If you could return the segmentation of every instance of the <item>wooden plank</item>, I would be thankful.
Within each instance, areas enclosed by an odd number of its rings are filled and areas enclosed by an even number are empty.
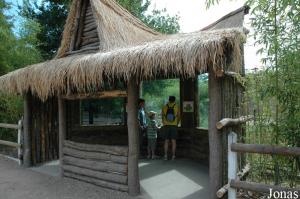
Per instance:
[[[94,43],[92,43],[84,45],[82,45],[81,44],[80,49],[85,49],[91,47],[98,47],[99,49],[100,43],[98,42]]]
[[[217,129],[215,124],[220,120],[222,107],[221,106],[222,99],[221,92],[221,80],[216,77],[215,73],[211,70],[209,73],[209,131],[209,174],[210,178],[209,187],[209,199],[213,199],[217,198],[216,193],[218,189],[222,187],[223,171],[223,147],[222,136]]]
[[[102,145],[79,143],[68,140],[68,141],[66,140],[64,144],[65,144],[66,147],[68,147],[83,151],[99,152],[111,154],[116,155],[124,156],[128,156],[128,147],[122,146],[116,146]]]
[[[68,155],[69,156],[85,159],[91,159],[98,160],[109,161],[122,164],[127,164],[127,157],[125,156],[121,156],[113,155],[105,153],[97,152],[92,152],[82,151],[71,148],[69,148],[65,147],[63,150],[64,154]]]
[[[70,94],[62,96],[63,98],[68,100],[83,99],[93,99],[108,98],[123,97],[127,97],[127,92],[125,91],[119,90],[116,90],[112,91],[107,91],[92,93],[86,93]]]
[[[93,178],[80,175],[74,174],[75,173],[65,172],[65,177],[73,178],[74,179],[85,182],[89,183],[106,188],[107,188],[119,191],[127,192],[128,190],[128,186],[120,184],[114,183],[109,182],[100,180]]]
[[[124,184],[127,185],[127,176],[123,175],[120,175],[115,173],[111,173],[96,171],[80,167],[69,165],[63,165],[64,172],[69,172],[74,173],[79,175],[83,175],[89,177],[96,178],[105,181],[112,182],[120,184]]]
[[[3,145],[17,148],[21,147],[21,145],[17,143],[8,141],[0,140],[0,145]]]
[[[97,27],[95,23],[90,23],[92,24],[84,25],[84,29],[83,30],[84,32],[95,31]]]
[[[247,144],[237,143],[231,145],[231,149],[236,152],[247,153],[269,154],[275,155],[292,156],[300,156],[300,147],[289,147],[275,146],[269,145],[251,144]]]
[[[73,35],[72,33],[70,44],[69,51],[71,51],[75,50],[75,44],[78,32],[77,29],[78,29],[78,25],[80,20],[80,7],[82,3],[82,0],[77,2],[76,11],[76,17],[74,27],[75,25],[76,31]]]
[[[63,158],[64,160],[63,151],[64,143],[66,135],[66,107],[64,99],[63,100],[60,96],[58,99],[58,109],[59,127],[59,153],[60,171],[60,176],[63,177]]]
[[[94,38],[85,38],[83,39],[82,37],[82,46],[87,45],[93,43],[98,43],[99,45],[99,41],[100,42],[98,37]]]
[[[129,148],[128,161],[128,190],[130,195],[133,196],[140,194],[139,170],[138,166],[139,152],[139,133],[137,116],[138,110],[138,100],[139,86],[135,78],[133,78],[129,80],[127,88],[128,88],[128,102],[127,106],[128,106],[127,110],[128,116],[127,120],[128,132],[128,144]]]
[[[23,153],[23,166],[25,167],[29,167],[32,165],[31,156],[31,137],[30,128],[31,114],[30,105],[31,95],[30,93],[26,93],[24,97],[24,120],[23,127],[24,135],[23,140],[24,138]]]
[[[18,129],[19,128],[17,124],[12,124],[0,123],[0,128],[16,129]]]
[[[23,119],[22,119],[18,121],[18,145],[19,143],[20,147],[18,147],[18,157],[19,161],[18,162],[20,166],[23,163],[22,158],[23,160],[22,154],[23,156],[22,147],[22,140],[23,136],[22,133],[23,135],[22,129],[23,131]]]
[[[237,141],[237,134],[233,132],[230,132],[228,135],[228,182],[230,182],[230,180],[235,180],[237,177],[238,164],[237,161],[237,153],[232,151],[231,148],[231,144],[236,143]],[[235,199],[237,198],[237,194],[236,189],[229,187],[228,190],[228,199]]]
[[[98,36],[98,33],[96,28],[95,30],[84,32],[83,32],[82,36],[85,37],[94,37]]]
[[[231,180],[230,182],[230,186],[233,188],[247,190],[247,191],[251,191],[259,193],[270,193],[270,189],[272,189],[273,193],[275,191],[283,191],[287,192],[290,191],[294,192],[295,191],[299,191],[299,188],[288,188],[279,186],[260,184],[261,183],[248,182],[236,180]]]
[[[111,162],[103,162],[99,161],[89,160],[67,156],[65,154],[64,159],[64,164],[66,164],[84,168],[93,170],[98,171],[106,172],[117,173],[125,175],[127,174],[127,165],[119,164]]]
[[[221,129],[225,127],[230,126],[239,125],[244,123],[248,121],[253,119],[254,117],[250,115],[246,116],[242,116],[239,118],[231,119],[233,118],[225,118],[216,123],[216,125],[217,129]]]
[[[83,29],[84,24],[85,12],[87,1],[84,0],[80,2],[83,3],[80,5],[82,5],[81,7],[80,20],[79,20],[77,32],[75,45],[75,49],[78,49],[80,45],[80,41],[81,43],[80,39],[82,35]]]

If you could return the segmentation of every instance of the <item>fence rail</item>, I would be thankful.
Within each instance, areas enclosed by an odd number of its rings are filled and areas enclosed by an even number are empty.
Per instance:
[[[228,199],[236,199],[237,189],[243,189],[248,191],[252,191],[262,193],[269,193],[271,189],[275,191],[297,191],[300,189],[289,188],[285,187],[262,184],[251,182],[242,181],[237,171],[238,160],[237,157],[237,153],[247,153],[268,154],[272,155],[295,156],[300,156],[300,147],[288,147],[268,145],[253,144],[249,144],[237,143],[237,134],[234,132],[230,132],[228,135],[228,184],[224,185],[216,194],[218,198],[222,198],[227,191],[228,195]],[[216,124],[217,128],[221,129],[225,127],[239,125],[254,118],[251,116],[244,116],[239,118],[234,119],[228,118],[223,119]],[[246,170],[249,172],[250,168]]]
[[[23,119],[19,120],[18,124],[12,124],[0,123],[0,128],[12,129],[16,129],[18,134],[17,139],[17,143],[15,142],[8,141],[4,140],[0,140],[0,145],[8,146],[10,147],[14,147],[18,149],[18,154],[19,164],[23,163],[22,162],[22,143],[23,126],[23,122],[22,120]]]

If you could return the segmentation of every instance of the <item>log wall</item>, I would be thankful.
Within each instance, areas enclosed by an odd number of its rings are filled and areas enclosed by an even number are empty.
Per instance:
[[[44,102],[33,96],[30,99],[30,123],[29,128],[31,140],[31,157],[32,165],[34,165],[48,161],[54,160],[58,159],[59,152],[58,139],[58,107],[57,98],[50,98]]]
[[[122,146],[116,146],[100,145],[79,143],[71,141],[65,141],[63,151],[63,163],[64,177],[71,178],[89,183],[106,188],[127,192],[128,190],[128,170],[127,166],[128,162],[128,147]]]

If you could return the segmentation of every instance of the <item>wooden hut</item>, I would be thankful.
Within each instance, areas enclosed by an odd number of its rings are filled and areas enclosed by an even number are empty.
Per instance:
[[[244,15],[248,11],[247,7],[240,8],[200,31],[186,34],[164,35],[149,28],[112,0],[73,0],[64,30],[61,45],[54,59],[17,70],[0,77],[0,91],[24,96],[24,166],[29,166],[59,158],[62,176],[73,178],[105,187],[128,192],[134,196],[140,192],[138,170],[138,149],[137,102],[139,95],[139,86],[142,81],[173,77],[180,78],[180,103],[191,100],[194,104],[194,108],[198,106],[197,75],[204,73],[209,73],[209,93],[210,101],[209,130],[198,129],[198,111],[182,113],[182,121],[179,133],[183,135],[184,139],[178,141],[185,151],[182,156],[208,161],[210,166],[210,180],[211,198],[216,198],[215,193],[226,180],[223,176],[224,159],[223,150],[227,147],[222,135],[216,127],[216,122],[225,117],[235,118],[243,113],[241,106],[243,88],[232,74],[244,75],[243,60],[243,46],[246,36],[242,26]],[[124,117],[119,125],[104,126],[88,125],[82,125],[80,109],[81,101],[85,99],[102,99],[123,98]]]

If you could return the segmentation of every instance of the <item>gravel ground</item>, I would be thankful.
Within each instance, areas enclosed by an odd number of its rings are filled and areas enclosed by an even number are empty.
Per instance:
[[[70,179],[61,179],[57,177],[50,176],[19,167],[16,162],[8,159],[4,157],[0,156],[0,199],[68,199],[133,199],[133,197],[129,197],[127,193],[112,191],[112,190],[102,188],[85,183],[78,182],[78,181]],[[138,199],[142,197],[135,197],[135,199]]]

